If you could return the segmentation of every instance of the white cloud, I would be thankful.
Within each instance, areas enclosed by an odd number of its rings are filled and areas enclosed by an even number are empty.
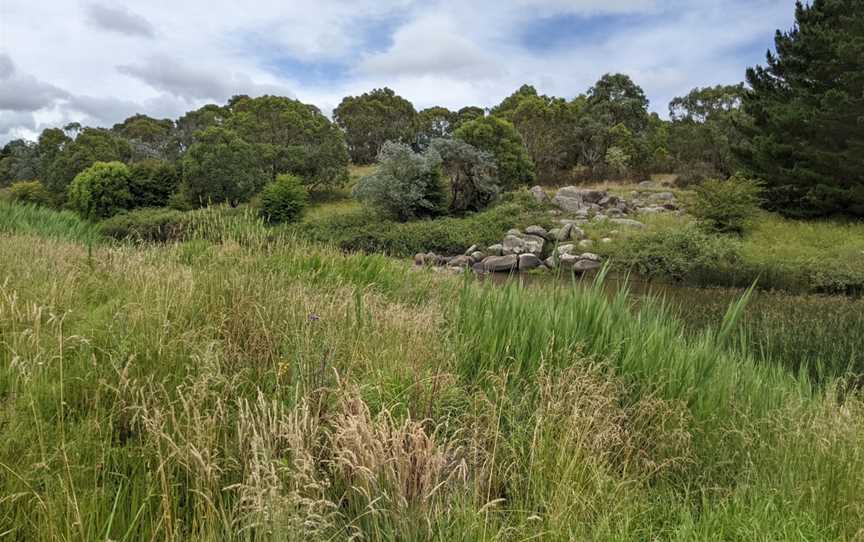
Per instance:
[[[655,111],[664,112],[668,100],[697,86],[742,80],[746,65],[761,61],[752,54],[754,43],[769,44],[775,28],[791,26],[794,0],[479,0],[468,2],[461,0],[260,0],[252,5],[226,0],[154,0],[133,3],[134,11],[103,0],[0,0],[0,101],[4,127],[20,121],[20,132],[73,120],[109,126],[136,111],[169,118],[209,101],[221,102],[236,93],[293,95],[328,112],[346,95],[361,93],[375,87],[389,86],[421,107],[439,104],[454,108],[469,105],[491,106],[525,82],[536,85],[541,92],[570,97],[585,91],[603,72],[627,72],[646,89]],[[542,41],[545,22],[565,18],[550,46],[532,47],[532,40]],[[342,73],[312,77],[304,69],[315,70],[319,65]],[[292,59],[280,71],[278,59]]]

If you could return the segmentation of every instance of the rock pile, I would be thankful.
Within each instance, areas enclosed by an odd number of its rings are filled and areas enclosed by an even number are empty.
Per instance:
[[[626,216],[641,213],[679,212],[675,195],[670,192],[657,192],[657,186],[649,180],[639,184],[638,189],[631,192],[631,199],[626,199],[610,194],[606,190],[582,189],[571,186],[561,188],[551,200],[541,186],[530,188],[530,194],[539,203],[550,203],[559,209],[550,211],[558,215],[565,214],[571,217],[559,219],[558,226],[549,230],[537,225],[528,226],[524,231],[513,229],[508,231],[501,242],[484,248],[473,244],[463,254],[449,257],[428,253],[415,255],[414,262],[418,265],[445,267],[458,270],[471,269],[480,273],[527,271],[535,269],[565,269],[580,273],[593,270],[602,266],[602,259],[597,255],[587,251],[594,245],[581,227],[590,222],[607,221],[623,228],[645,228],[644,224]],[[600,243],[612,242],[611,238],[603,238]]]

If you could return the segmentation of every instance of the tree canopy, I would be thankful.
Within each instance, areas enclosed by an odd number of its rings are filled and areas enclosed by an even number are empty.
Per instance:
[[[523,143],[522,137],[511,122],[494,116],[488,116],[471,121],[461,126],[453,135],[469,144],[494,156],[498,167],[498,175],[501,186],[505,188],[512,188],[531,183],[535,179],[534,165]]]
[[[864,11],[859,0],[815,0],[810,4],[796,3],[794,28],[786,32],[777,31],[775,38],[776,54],[769,51],[765,65],[749,69],[746,77],[752,89],[744,95],[744,109],[754,120],[749,133],[749,143],[741,153],[748,171],[766,183],[768,206],[794,216],[821,216],[840,213],[864,217],[864,72]]]
[[[413,142],[416,129],[416,111],[411,103],[388,88],[374,90],[357,97],[351,96],[344,98],[334,112],[334,121],[344,131],[349,153],[353,162],[357,164],[369,164],[374,162],[385,141],[394,141],[409,144]]]

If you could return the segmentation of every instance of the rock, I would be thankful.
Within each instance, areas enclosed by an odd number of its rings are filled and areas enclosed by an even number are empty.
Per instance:
[[[580,228],[575,226],[571,226],[570,232],[569,239],[577,241],[585,238],[586,236],[585,232]]]
[[[650,199],[654,201],[672,201],[676,199],[674,194],[671,192],[662,192],[651,195]]]
[[[423,253],[419,253],[414,255],[413,260],[414,264],[418,266],[422,266],[425,265],[426,261],[426,254]]]
[[[479,250],[480,247],[475,244],[470,247],[463,253],[466,255],[470,255],[474,252]]]
[[[484,274],[487,273],[484,266],[483,266],[482,262],[478,262],[472,265],[472,270],[476,273],[480,274]]]
[[[560,257],[561,256],[572,253],[574,249],[574,245],[572,244],[566,244],[564,245],[560,245],[557,249],[557,253]]]
[[[549,202],[549,197],[543,189],[543,188],[539,186],[535,186],[530,189],[530,192],[535,201],[539,203],[545,203]]]
[[[487,249],[488,254],[492,256],[502,256],[503,254],[503,245],[501,244],[496,244],[489,246]]]
[[[539,226],[533,225],[526,228],[525,231],[526,234],[541,237],[548,240],[549,235],[546,229]]]
[[[601,261],[601,257],[593,253],[587,253],[587,252],[582,254],[578,257],[582,260],[589,260],[599,262]]]
[[[557,268],[557,262],[555,258],[551,256],[545,259],[544,263],[548,268],[553,269]]]
[[[655,182],[648,180],[644,181],[643,181],[638,184],[639,187],[645,189],[653,189],[657,188],[657,184]]]
[[[610,195],[603,198],[597,204],[602,208],[617,207],[621,202],[620,198],[614,195]]]
[[[456,256],[450,259],[446,264],[450,267],[470,267],[474,263],[470,256],[460,255],[461,256]]]
[[[428,252],[425,256],[425,265],[441,265],[443,260],[441,257],[432,252]]]
[[[599,215],[594,216],[592,220],[594,222],[604,222],[610,219],[609,218],[608,216],[601,214],[597,214]]]
[[[565,253],[560,255],[558,259],[558,263],[561,268],[570,269],[578,262],[578,256],[569,253]]]
[[[576,187],[570,186],[559,189],[552,201],[551,202],[566,212],[576,212],[586,208],[580,192]]]
[[[584,272],[594,270],[603,266],[599,261],[581,259],[572,264],[572,268],[574,272]]]
[[[485,259],[486,255],[484,252],[480,251],[475,251],[470,254],[470,256],[474,262],[479,262]]]
[[[552,235],[554,240],[560,242],[566,241],[570,240],[571,232],[573,226],[568,224],[560,228],[552,230],[553,234]]]
[[[521,254],[518,258],[518,269],[521,271],[525,271],[541,267],[543,263],[536,255],[528,253],[529,254]]]
[[[519,229],[515,229],[515,228],[507,231],[506,235],[511,235],[518,236],[522,235],[522,233]]]
[[[516,235],[508,234],[504,239],[502,243],[503,251],[503,255],[530,253],[538,254],[542,253],[543,247],[545,243],[545,239],[535,235],[523,235],[525,234]]]
[[[583,201],[590,204],[599,204],[599,202],[608,197],[608,192],[603,190],[584,189],[579,191]]]
[[[515,255],[507,255],[503,256],[490,256],[483,260],[482,265],[484,272],[507,272],[512,271],[518,268],[519,261],[519,257]]]
[[[584,239],[580,241],[579,240],[578,246],[579,248],[584,249],[589,249],[593,247],[594,243],[592,240],[588,239]]]
[[[645,228],[645,225],[641,222],[635,220],[623,218],[613,218],[608,220],[609,221],[622,226],[636,228]]]
[[[613,241],[611,238],[605,237],[607,238],[602,238],[600,241],[600,243],[605,244],[611,243]]]

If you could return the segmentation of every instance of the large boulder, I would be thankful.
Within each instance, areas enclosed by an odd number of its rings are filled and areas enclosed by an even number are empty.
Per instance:
[[[518,269],[519,257],[516,255],[506,255],[504,256],[490,256],[483,260],[482,265],[483,271],[488,272],[508,272]]]
[[[488,247],[486,252],[492,256],[503,256],[503,244],[495,244]]]
[[[536,225],[532,225],[525,229],[525,234],[532,235],[546,239],[549,239],[549,234],[545,228]]]
[[[538,186],[535,186],[530,189],[530,193],[536,202],[541,203],[545,203],[549,202],[549,197],[542,187]]]
[[[518,260],[518,269],[521,271],[526,271],[540,267],[544,264],[536,255],[529,253],[519,255]]]
[[[472,266],[474,262],[470,256],[460,255],[461,256],[456,256],[450,259],[446,264],[450,267],[468,267]]]
[[[593,204],[597,205],[605,198],[609,196],[607,191],[601,190],[588,189],[584,189],[579,191],[581,195],[583,201],[589,204]]]
[[[521,234],[519,235],[508,234],[504,239],[502,243],[502,251],[503,255],[507,255],[527,253],[540,254],[542,253],[545,242],[544,238],[534,235]]]
[[[574,263],[571,268],[575,272],[584,272],[599,269],[597,268],[603,267],[601,263],[597,261],[584,259],[580,259]]]
[[[566,212],[576,212],[585,209],[586,207],[580,190],[572,186],[560,188],[551,202]]]

